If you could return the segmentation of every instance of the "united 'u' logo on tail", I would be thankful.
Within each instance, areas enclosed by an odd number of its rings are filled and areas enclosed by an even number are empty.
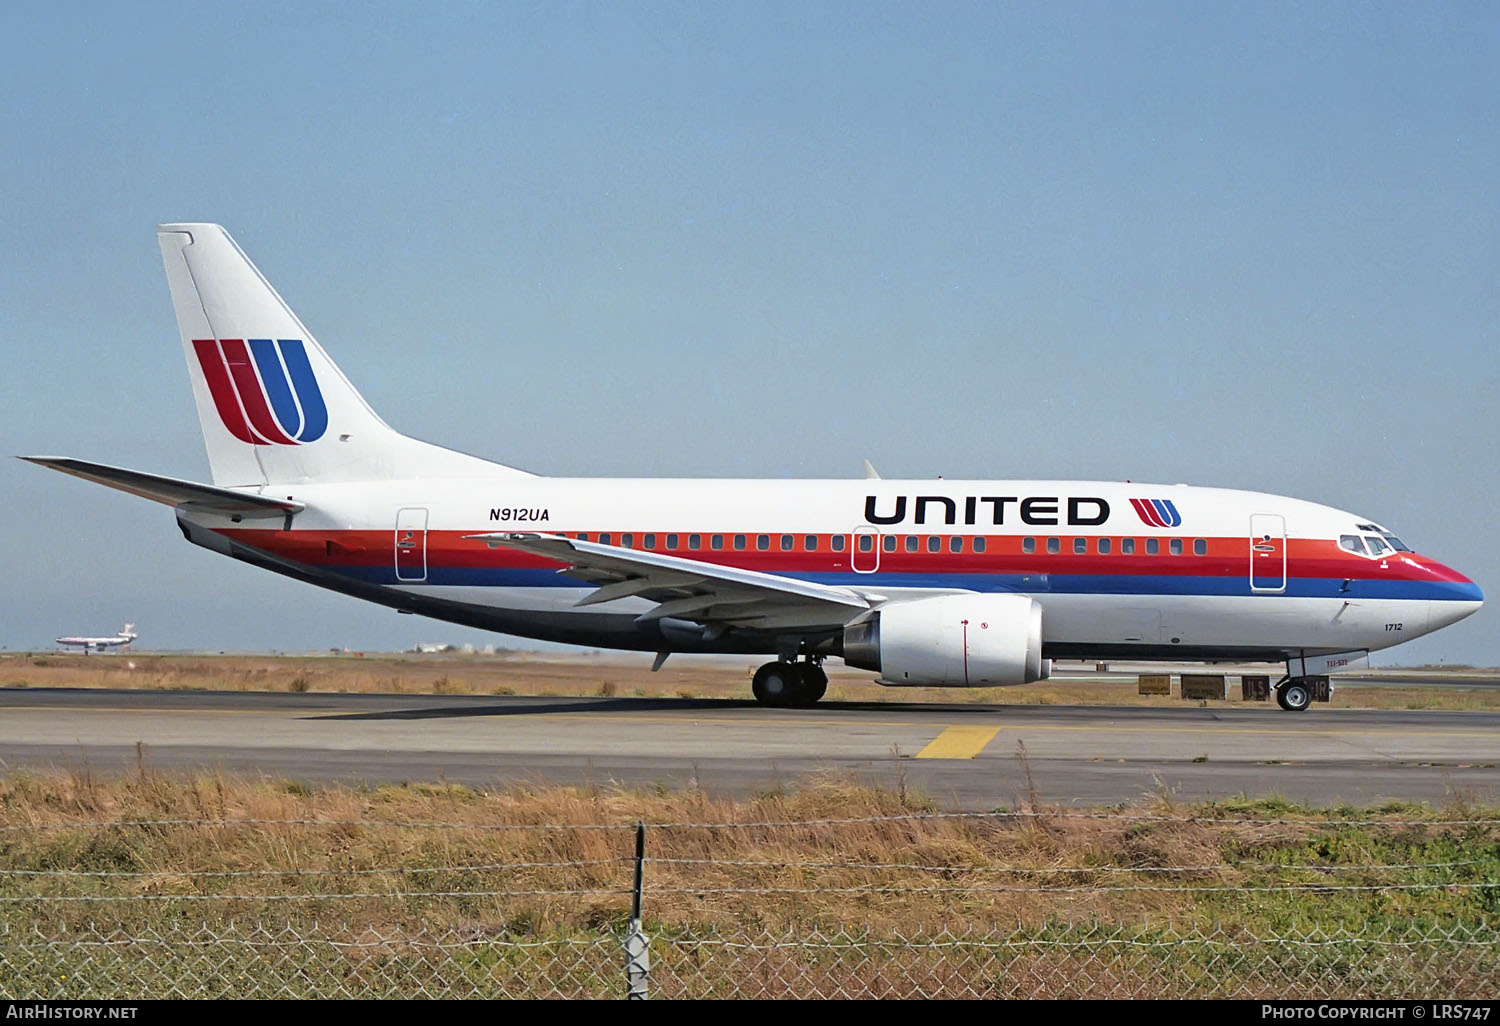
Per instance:
[[[193,345],[221,421],[233,436],[244,443],[294,445],[316,441],[327,431],[328,419],[326,406],[301,339],[194,339]]]
[[[1140,519],[1149,526],[1165,528],[1174,528],[1182,524],[1182,519],[1172,500],[1146,499],[1133,499],[1129,500]]]

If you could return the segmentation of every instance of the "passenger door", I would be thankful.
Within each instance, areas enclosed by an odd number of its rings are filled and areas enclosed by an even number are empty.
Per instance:
[[[427,575],[426,558],[426,541],[428,509],[420,507],[409,507],[398,510],[394,538],[394,560],[397,581],[412,582],[425,581]]]
[[[1283,593],[1286,587],[1287,559],[1285,517],[1275,514],[1252,514],[1250,520],[1249,557],[1250,561],[1249,576],[1251,591],[1257,593]]]

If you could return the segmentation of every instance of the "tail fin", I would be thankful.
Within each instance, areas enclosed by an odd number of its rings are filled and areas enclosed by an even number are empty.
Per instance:
[[[159,225],[158,236],[215,485],[236,486],[391,479],[419,476],[473,476],[524,473],[402,436],[378,417],[222,226],[196,223]]]

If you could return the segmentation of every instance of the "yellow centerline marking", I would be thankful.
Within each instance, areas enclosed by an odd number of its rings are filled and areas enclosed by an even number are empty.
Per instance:
[[[998,733],[1000,727],[970,726],[948,726],[914,757],[921,759],[974,759]]]

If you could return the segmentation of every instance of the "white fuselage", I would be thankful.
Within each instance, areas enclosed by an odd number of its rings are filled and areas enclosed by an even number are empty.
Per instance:
[[[1176,485],[1041,481],[793,481],[564,479],[504,477],[279,486],[275,493],[307,507],[285,522],[234,523],[222,516],[182,513],[191,540],[320,584],[428,615],[519,634],[583,644],[670,651],[775,651],[776,622],[709,638],[690,624],[636,622],[654,603],[639,597],[578,607],[591,586],[558,572],[563,565],[472,541],[473,534],[501,530],[555,534],[848,588],[879,603],[963,591],[1024,593],[1043,605],[1046,653],[1059,657],[1262,658],[1381,649],[1435,630],[1474,611],[1482,597],[1473,583],[1440,563],[1371,539],[1390,538],[1367,520],[1326,506],[1268,494]],[[1361,538],[1358,554],[1339,544],[1347,537]]]

